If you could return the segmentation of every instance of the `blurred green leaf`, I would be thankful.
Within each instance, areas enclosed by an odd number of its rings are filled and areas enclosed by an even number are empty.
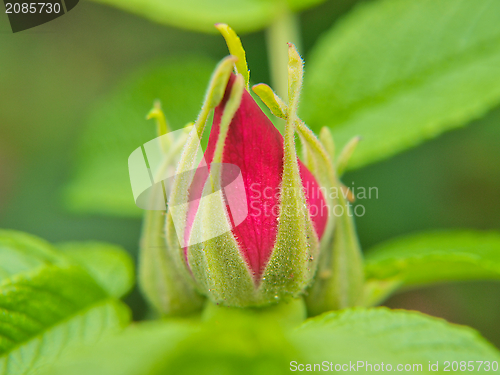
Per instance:
[[[81,375],[85,374],[92,375],[122,375],[145,374],[151,375],[155,374],[154,369],[168,356],[169,352],[175,351],[176,346],[188,336],[196,332],[195,326],[178,322],[170,323],[151,323],[147,322],[136,326],[131,326],[120,335],[103,340],[92,347],[86,347],[72,353],[46,370],[43,374],[52,375]]]
[[[0,230],[0,283],[4,279],[48,265],[61,263],[64,264],[65,260],[60,257],[50,244],[39,238],[21,232],[10,230]]]
[[[72,242],[60,244],[58,248],[65,252],[63,253],[70,257],[83,267],[104,290],[111,296],[119,298],[128,293],[134,284],[134,266],[132,260],[125,251],[118,246],[104,243],[92,242]]]
[[[380,244],[366,253],[365,271],[368,282],[367,304],[373,304],[378,303],[399,287],[408,287],[440,282],[468,280],[500,280],[500,233],[490,232],[456,231],[448,232],[423,233],[400,238]]]
[[[78,345],[93,343],[106,334],[117,331],[126,325],[130,319],[128,308],[110,295],[95,281],[88,272],[55,250],[48,244],[31,236],[18,232],[5,230],[0,232],[0,253],[2,277],[0,284],[0,375],[34,374],[40,369],[56,360],[67,349]],[[117,264],[116,260],[107,263]]]
[[[397,364],[412,366],[412,373],[432,373],[429,369],[429,360],[433,365],[439,360],[439,370],[443,371],[445,361],[491,361],[500,361],[500,353],[477,332],[471,328],[450,324],[443,320],[424,315],[420,313],[401,310],[394,311],[386,308],[378,308],[364,309],[353,309],[327,313],[304,323],[292,336],[298,349],[306,359],[306,363],[321,363],[346,364],[350,369],[350,360],[356,369],[359,360],[365,367],[359,367],[358,372],[366,372],[366,362],[373,365],[384,363],[384,366],[391,365],[393,371],[397,371]],[[418,371],[413,365],[423,365]]]
[[[290,358],[297,358],[295,351],[286,340],[280,326],[274,321],[263,318],[248,316],[245,310],[237,309],[234,315],[225,313],[221,319],[212,319],[203,323],[185,320],[172,320],[165,322],[143,323],[129,328],[121,335],[104,340],[92,347],[87,347],[64,358],[46,371],[46,375],[149,375],[172,374],[215,374],[219,375],[248,374],[282,374],[289,373],[288,365]]]
[[[356,168],[379,160],[416,145],[445,131],[462,125],[482,115],[500,101],[500,2],[487,0],[467,1],[445,0],[383,0],[363,3],[321,38],[306,61],[307,70],[304,83],[303,116],[307,123],[316,130],[325,125],[330,127],[340,150],[353,136],[359,135],[363,137],[350,163],[350,168]]]
[[[156,124],[145,119],[155,99],[160,99],[165,113],[172,129],[178,129],[195,120],[200,108],[209,78],[215,65],[211,60],[198,56],[192,56],[166,62],[157,62],[144,68],[132,75],[108,97],[103,99],[89,117],[80,146],[75,175],[66,187],[65,194],[66,205],[72,210],[82,213],[102,213],[129,216],[142,216],[142,211],[135,204],[130,184],[128,169],[128,158],[131,152],[146,142],[156,137]]]
[[[216,0],[209,1],[199,0],[186,0],[182,1],[168,0],[94,0],[102,3],[114,6],[127,11],[143,16],[159,23],[192,30],[211,33],[218,33],[213,24],[220,23],[225,23],[229,25],[239,33],[257,31],[267,26],[275,19],[288,11],[299,11],[321,3],[326,0]]]
[[[324,360],[336,364],[364,361],[374,364],[392,364],[394,372],[398,364],[423,364],[419,372],[428,373],[428,363],[439,361],[441,371],[445,361],[500,361],[500,353],[473,329],[450,324],[443,320],[430,317],[420,313],[404,311],[392,311],[386,308],[358,309],[331,312],[307,321],[298,328],[285,330],[272,314],[253,315],[249,310],[237,309],[225,309],[222,314],[210,315],[209,319],[201,322],[178,320],[166,322],[145,323],[128,328],[123,334],[104,340],[92,347],[87,347],[64,358],[43,374],[51,375],[156,375],[169,373],[182,374],[282,374],[291,372],[293,362],[322,364]]]

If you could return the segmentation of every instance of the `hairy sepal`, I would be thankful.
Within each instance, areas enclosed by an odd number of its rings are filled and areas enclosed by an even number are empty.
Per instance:
[[[201,244],[190,246],[188,250],[188,259],[194,278],[204,288],[203,292],[209,297],[212,302],[225,305],[242,307],[255,304],[255,283],[251,273],[240,251],[238,244],[231,231],[230,221],[226,209],[226,205],[218,185],[208,179],[205,186],[204,197],[197,212],[201,221],[202,235],[210,238],[222,228],[224,228],[225,233],[205,241]]]
[[[296,113],[303,74],[303,61],[294,46],[289,44],[289,90],[288,95],[289,99],[284,136],[284,160],[282,184],[281,188],[279,222],[276,242],[273,252],[264,272],[259,289],[262,298],[268,301],[278,301],[296,297],[301,294],[312,281],[317,265],[319,250],[319,241],[310,218],[299,170],[294,138],[296,125],[298,119]]]
[[[310,314],[315,315],[332,310],[338,310],[359,305],[363,297],[364,281],[363,260],[361,248],[358,240],[353,216],[350,205],[344,195],[341,182],[335,177],[333,186],[337,193],[335,199],[331,200],[331,210],[338,212],[337,207],[342,208],[341,215],[334,217],[335,224],[332,234],[328,240],[325,238],[321,245],[321,258],[316,278],[307,295],[306,302]],[[322,131],[321,135],[325,150],[329,149],[329,153],[333,158],[333,140],[330,132]],[[332,162],[330,168],[333,174],[336,168]],[[351,151],[342,151],[346,153]]]
[[[221,102],[235,62],[236,58],[232,56],[228,56],[221,61],[217,66],[212,76],[202,108],[193,128],[189,134],[188,138],[182,152],[179,163],[176,170],[176,177],[173,182],[172,189],[169,201],[175,204],[180,203],[180,205],[175,207],[176,213],[175,217],[183,218],[187,218],[189,191],[194,176],[202,155],[199,155],[199,145],[210,112]],[[175,262],[177,268],[190,283],[192,287],[202,291],[206,289],[199,286],[194,282],[191,271],[186,261],[184,250],[179,241],[177,232],[184,233],[186,228],[187,220],[175,225],[171,206],[167,214],[165,225],[166,240],[170,258]]]
[[[255,281],[250,270],[243,257],[238,244],[231,231],[232,227],[223,195],[221,183],[224,166],[221,162],[225,143],[229,126],[241,102],[245,83],[243,76],[238,74],[231,90],[230,97],[224,109],[220,125],[220,130],[213,159],[210,169],[210,173],[205,183],[202,195],[193,226],[201,230],[200,236],[205,240],[201,243],[189,247],[187,251],[187,258],[194,278],[212,302],[232,306],[244,306],[255,304]]]
[[[139,253],[139,285],[149,303],[153,306],[160,315],[171,316],[190,314],[201,309],[204,298],[195,291],[189,277],[175,261],[171,255],[171,244],[165,240],[165,224],[166,212],[157,210],[146,210],[144,218]],[[169,152],[165,156],[163,166],[160,174],[175,161],[176,157],[186,140],[187,133],[172,146],[168,148]],[[155,197],[158,193],[155,189],[161,189],[161,185],[157,184],[153,186],[154,191],[150,196]]]

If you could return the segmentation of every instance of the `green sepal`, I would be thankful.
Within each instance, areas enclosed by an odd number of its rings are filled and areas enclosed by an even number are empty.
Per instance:
[[[352,138],[343,149],[339,156],[336,164],[336,168],[338,176],[342,176],[346,169],[348,165],[350,159],[356,148],[358,144],[361,139],[362,138],[358,136],[353,138]]]
[[[335,160],[335,145],[333,137],[328,127],[322,127],[319,134],[319,139],[322,145],[325,149],[330,157],[332,164]]]
[[[226,209],[226,204],[222,195],[221,182],[221,168],[216,167],[222,163],[223,149],[230,123],[240,104],[244,88],[244,78],[238,73],[221,118],[219,135],[215,149],[209,177],[206,181],[194,225],[201,221],[201,225],[196,229],[202,229],[201,238],[207,238],[203,243],[189,246],[187,254],[190,268],[194,278],[202,291],[213,303],[241,307],[258,304],[255,285],[252,274],[243,257],[238,244],[231,231],[231,224]],[[220,235],[222,227],[224,233]]]
[[[310,313],[314,315],[326,311],[355,306],[360,302],[364,282],[363,275],[361,252],[355,229],[352,215],[350,216],[350,208],[341,190],[341,184],[336,175],[332,160],[334,149],[334,143],[329,132],[322,131],[323,145],[304,124],[300,122],[298,130],[304,148],[308,155],[308,167],[317,178],[321,186],[326,188],[327,193],[325,197],[329,208],[329,220],[320,244],[320,261],[315,281],[310,289],[306,300]],[[337,207],[342,207],[342,216],[336,216]]]
[[[266,84],[260,83],[252,87],[253,92],[263,101],[270,110],[273,115],[277,117],[282,119],[286,119],[288,110],[288,107],[278,95],[273,91],[271,87]]]
[[[326,227],[320,242],[319,266],[324,265],[327,259],[330,248],[335,226],[335,218],[332,214],[331,209],[335,203],[331,195],[332,188],[335,189],[336,181],[335,171],[329,153],[323,145],[314,134],[302,121],[298,121],[297,131],[301,140],[302,148],[305,158],[305,164],[318,181],[328,208],[328,219]]]
[[[201,309],[204,298],[196,292],[186,273],[182,271],[182,265],[174,261],[169,243],[165,239],[165,227],[166,211],[154,210],[145,210],[139,252],[139,285],[146,299],[160,315],[171,316],[178,316],[192,313]],[[161,176],[166,169],[175,165],[178,161],[178,156],[187,139],[188,133],[184,132],[178,140],[169,140],[176,142],[163,149],[168,152],[164,155],[163,164],[157,172]],[[155,105],[155,114],[149,118],[158,118],[160,135],[164,135],[161,120],[164,116],[160,108]],[[151,197],[156,198],[164,184],[154,184],[152,188]]]
[[[303,151],[306,156],[305,164],[311,172],[316,178],[321,187],[323,188],[324,198],[328,207],[328,222],[320,242],[320,249],[318,269],[315,278],[314,282],[306,297],[306,301],[309,310],[314,310],[314,305],[317,301],[326,299],[327,291],[320,290],[318,293],[318,279],[326,274],[329,275],[334,272],[331,268],[332,246],[338,218],[333,215],[332,209],[337,202],[332,193],[338,187],[337,179],[331,156],[324,144],[318,140],[312,131],[303,123],[299,121],[298,128],[298,133],[301,140]]]
[[[154,103],[153,107],[147,115],[145,119],[155,119],[157,124],[157,130],[158,136],[161,136],[167,134],[171,131],[169,126],[165,115],[161,107],[161,103],[158,99]]]
[[[341,183],[338,179],[333,161],[334,153],[334,141],[328,129],[324,128],[320,134],[321,142],[314,135],[301,121],[298,126],[298,132],[307,155],[307,166],[316,177],[321,186],[326,188],[327,193],[325,197],[329,208],[329,220],[320,244],[320,261],[315,281],[309,290],[306,299],[309,311],[313,315],[326,311],[355,306],[361,302],[364,284],[363,263],[361,252],[350,207],[344,196]],[[354,141],[348,151],[344,151],[340,154],[344,155],[343,163],[347,163],[348,158],[352,154]],[[335,215],[340,211],[342,215]],[[341,207],[342,211],[337,209]]]
[[[233,118],[241,103],[243,93],[244,89],[244,78],[238,73],[234,82],[230,95],[229,99],[225,105],[223,113],[220,122],[219,126],[220,128],[217,142],[212,161],[214,163],[222,163],[224,146],[229,128],[229,126]],[[219,178],[222,176],[216,176]]]
[[[167,213],[160,211],[147,211],[145,217],[140,248],[140,259],[139,274],[140,286],[150,303],[163,315],[175,315],[186,314],[200,309],[204,300],[197,292],[197,287],[185,261],[183,248],[181,248],[170,209]],[[178,161],[176,172],[177,176],[174,180],[169,202],[187,202],[188,192],[199,156],[199,143],[204,131],[207,119],[211,110],[217,106],[222,99],[236,59],[232,56],[228,56],[220,62],[213,73],[201,111],[192,129],[178,145],[182,148],[172,147],[171,151],[165,157],[164,166],[170,165],[182,149],[181,155]],[[187,211],[183,205],[176,207],[177,215],[185,215]],[[162,120],[155,111],[157,120]],[[191,170],[193,173],[183,173]]]
[[[363,261],[361,250],[356,232],[352,213],[348,202],[344,198],[340,193],[333,208],[343,207],[343,214],[335,218],[335,227],[332,241],[330,246],[330,252],[326,251],[319,268],[316,279],[306,299],[310,315],[316,315],[326,311],[342,309],[359,305],[362,301],[364,284]]]
[[[324,197],[329,208],[334,206],[334,201],[328,192],[336,188],[337,182],[333,161],[334,147],[333,140],[328,130],[323,130],[324,143],[320,142],[311,130],[297,117],[295,117],[295,124],[302,144],[303,158],[304,163],[316,178],[323,191],[327,193]],[[262,84],[253,87],[253,90],[270,109],[272,113],[278,117],[284,118],[288,118],[289,110],[288,106],[275,94],[269,86]],[[332,238],[334,231],[335,221],[329,210],[329,219],[323,235],[319,245],[319,265],[327,264],[331,255]],[[294,57],[296,68],[289,70],[292,76],[297,77],[301,77],[301,62],[297,63],[296,53]],[[300,84],[296,84],[295,87],[300,87]],[[294,111],[291,116],[295,116]]]
[[[289,99],[284,138],[284,160],[282,186],[281,190],[279,219],[277,237],[273,252],[264,272],[259,289],[259,293],[265,301],[276,301],[285,300],[300,295],[311,282],[317,266],[319,251],[319,241],[310,218],[300,176],[294,138],[296,124],[298,120],[296,112],[303,74],[303,61],[293,45],[289,43],[289,62],[288,73]]]
[[[233,66],[236,58],[232,56],[228,56],[221,61],[217,66],[211,78],[202,108],[194,125],[188,136],[179,161],[176,171],[176,177],[173,182],[172,191],[170,197],[170,203],[181,205],[175,207],[176,213],[176,217],[187,217],[187,208],[182,203],[188,202],[188,194],[197,165],[201,157],[199,150],[199,146],[210,111],[214,109],[221,101],[231,74],[233,70]],[[165,223],[166,247],[177,268],[191,284],[195,288],[201,291],[205,288],[200,288],[194,281],[190,270],[185,260],[184,250],[179,243],[177,232],[184,233],[185,229],[185,222],[178,223],[180,227],[176,228],[172,214],[172,204],[170,209],[167,213]]]
[[[363,301],[364,284],[363,258],[355,227],[354,218],[349,204],[344,195],[341,182],[337,178],[332,191],[336,193],[331,201],[330,212],[334,216],[335,226],[331,239],[322,243],[321,258],[316,278],[306,298],[306,302],[311,315],[319,314],[326,311],[342,309],[359,305]],[[327,140],[330,149],[333,145],[333,141]],[[323,131],[323,137],[328,139],[328,135]]]
[[[303,67],[304,63],[302,58],[298,52],[294,44],[288,42],[288,112],[288,118],[295,119],[297,115],[298,104],[301,90],[303,82]]]
[[[220,189],[209,195],[204,196],[199,208],[202,219],[202,229],[209,237],[211,232],[225,226],[227,230],[224,234],[203,242],[203,245],[199,244],[189,247],[188,254],[188,259],[194,278],[204,288],[203,293],[207,295],[213,303],[239,307],[243,307],[256,304],[255,291],[255,285],[251,272],[242,256],[237,242],[230,230],[229,219],[225,211],[225,203]],[[210,183],[206,183],[206,188],[210,189]]]
[[[358,305],[362,299],[364,282],[362,258],[349,205],[343,197],[342,184],[338,179],[336,171],[343,172],[360,138],[354,138],[342,152],[337,165],[334,164],[335,151],[333,139],[330,132],[325,127],[320,134],[321,142],[313,133],[296,115],[299,94],[302,83],[303,67],[302,60],[293,45],[289,44],[289,102],[288,106],[266,85],[253,86],[254,91],[276,116],[287,119],[285,131],[285,154],[293,149],[294,160],[296,160],[295,147],[288,148],[293,142],[292,124],[297,129],[303,148],[304,162],[326,193],[324,197],[328,206],[329,219],[325,231],[319,244],[319,251],[309,251],[310,259],[319,258],[319,268],[314,282],[308,292],[306,302],[311,313],[315,314],[325,311]],[[299,263],[304,260],[289,257],[296,254],[292,252],[287,255],[285,251],[282,257],[288,260],[280,265],[277,259],[273,264],[281,266],[264,276],[263,285],[269,276],[273,277],[272,281],[277,286],[269,290],[288,289],[293,292],[293,287],[285,282],[287,273],[295,275],[290,264]],[[304,222],[298,216],[292,220],[284,222],[289,226],[289,234],[284,236],[299,243]],[[292,168],[288,165],[290,175],[283,174],[283,186],[297,186],[298,174],[296,167]],[[283,202],[298,201],[303,203],[304,195],[295,194],[295,198],[288,195],[282,196]],[[311,222],[309,216],[307,222],[308,239],[315,237],[315,231],[310,232]],[[337,206],[342,207],[344,214],[337,218],[332,211]],[[278,241],[272,257],[278,253],[283,243]],[[313,275],[316,267],[314,263],[309,274]],[[279,230],[277,239],[286,242],[280,235]],[[280,215],[280,230],[285,228],[282,224]],[[292,161],[285,156],[285,163]],[[280,295],[276,293],[274,298],[279,299]],[[298,238],[293,238],[298,234]]]
[[[221,60],[217,66],[211,78],[204,103],[203,104],[202,109],[198,118],[196,121],[196,126],[199,130],[199,134],[200,138],[204,128],[209,111],[217,106],[221,101],[224,95],[234,65],[237,60],[237,57],[230,55]]]
[[[142,238],[140,244],[139,267],[139,285],[144,295],[148,301],[161,315],[176,316],[192,313],[201,309],[204,298],[196,292],[186,275],[172,257],[172,250],[164,235],[165,221],[166,215],[164,211],[148,211],[144,217]]]
[[[297,122],[297,131],[306,154],[306,159],[305,164],[317,180],[321,187],[326,188],[327,193],[336,183],[336,175],[330,155],[327,149],[311,130],[299,119]],[[329,205],[332,200],[330,194],[326,194],[324,197]]]
[[[215,26],[223,36],[226,42],[228,48],[231,55],[235,56],[237,60],[234,65],[235,65],[236,72],[242,75],[244,79],[247,91],[249,87],[249,81],[250,71],[249,71],[246,59],[246,54],[240,39],[233,29],[226,24],[222,23],[215,24]]]

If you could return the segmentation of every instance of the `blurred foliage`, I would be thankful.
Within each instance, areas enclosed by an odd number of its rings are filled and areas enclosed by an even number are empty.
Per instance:
[[[391,240],[378,245],[374,248],[369,250],[366,255],[366,266],[367,277],[377,279],[397,278],[407,285],[419,285],[450,280],[485,279],[500,279],[500,235],[496,232],[448,231],[450,232],[421,233],[414,235]]]
[[[302,354],[307,358],[309,363],[320,363],[326,359],[334,363],[344,363],[362,361],[374,364],[382,362],[391,363],[395,372],[395,365],[400,363],[413,364],[423,364],[422,371],[413,370],[412,372],[432,373],[428,367],[428,362],[443,364],[444,361],[468,361],[483,358],[492,361],[499,359],[498,351],[473,330],[467,327],[454,326],[442,320],[423,315],[417,312],[392,310],[386,308],[364,309],[359,308],[327,313],[305,322],[298,330],[294,341]]]
[[[331,127],[336,141],[341,147],[355,135],[364,137],[350,163],[349,168],[355,168],[385,158],[454,127],[461,126],[482,115],[500,100],[500,51],[498,18],[500,14],[500,3],[483,0],[458,4],[452,0],[425,0],[421,1],[383,0],[360,5],[322,37],[314,47],[306,65],[309,73],[306,77],[302,107],[304,119],[317,132],[323,126]]]
[[[220,37],[192,33],[164,27],[116,10],[88,2],[80,2],[77,8],[65,16],[35,29],[14,35],[10,34],[5,17],[0,19],[0,37],[2,48],[0,56],[0,177],[0,225],[39,234],[53,241],[79,240],[92,238],[122,244],[132,255],[136,252],[141,220],[94,216],[77,216],[69,214],[60,206],[61,186],[75,174],[74,163],[80,149],[79,145],[94,108],[102,108],[104,100],[116,94],[121,81],[141,70],[153,60],[162,61],[182,58],[186,53],[195,54],[202,60],[216,61],[228,53]],[[500,188],[500,175],[498,171],[500,132],[500,110],[496,109],[468,127],[448,134],[390,159],[347,174],[344,179],[347,185],[378,187],[378,197],[368,200],[357,200],[366,207],[366,215],[356,218],[362,247],[367,248],[394,236],[427,229],[465,227],[480,229],[500,229],[498,192]],[[500,324],[498,320],[498,283],[483,282],[435,287],[426,290],[407,292],[391,298],[387,303],[392,307],[416,309],[478,328],[490,340],[500,346]],[[331,27],[338,17],[348,12],[356,1],[329,1],[300,15],[300,23],[303,30],[303,51],[306,62],[306,77],[313,74],[309,53],[318,36]],[[242,36],[254,82],[269,82],[263,32]],[[136,295],[128,300],[138,319],[144,315],[144,305]],[[138,117],[141,122],[140,128],[153,132],[155,126]],[[395,33],[387,35],[386,43],[400,35]]]
[[[130,258],[123,249],[115,245],[96,242],[69,242],[57,245],[57,248],[73,261],[86,270],[93,279],[111,296],[118,298],[122,297],[128,293],[134,284],[135,280],[135,271],[134,266]]]
[[[59,250],[40,239],[17,231],[0,231],[0,254],[2,262],[0,269],[0,304],[4,312],[0,317],[0,361],[2,375],[29,374],[118,374],[161,374],[172,371],[181,374],[209,373],[226,374],[275,374],[286,373],[299,363],[327,363],[339,364],[364,363],[392,365],[407,364],[422,365],[418,372],[433,373],[426,365],[438,361],[443,367],[444,361],[457,362],[500,361],[500,353],[473,329],[451,325],[443,320],[408,311],[393,311],[386,308],[366,309],[359,308],[327,313],[300,324],[306,313],[302,300],[261,308],[245,309],[221,307],[209,304],[201,317],[131,325],[118,335],[110,334],[120,330],[128,323],[128,309],[116,299],[128,291],[133,284],[133,269],[127,256],[117,246],[100,243],[62,244]],[[483,365],[482,372],[490,371]]]
[[[368,249],[375,245],[392,238],[424,231],[447,230],[459,228],[472,228],[482,230],[500,230],[500,201],[497,196],[500,189],[500,174],[498,167],[500,156],[500,109],[496,108],[482,119],[470,123],[469,127],[449,133],[390,159],[346,174],[344,181],[347,186],[364,187],[376,187],[379,194],[372,194],[371,199],[357,199],[356,203],[365,206],[366,215],[356,218],[357,227],[363,249]],[[481,330],[484,335],[498,346],[500,342],[500,325],[498,320],[500,284],[496,282],[463,282],[459,284],[434,286],[423,289],[408,291],[390,298],[385,304],[393,308],[414,309],[445,318],[449,321],[472,326]]]
[[[316,130],[325,125],[331,126],[339,150],[355,135],[363,138],[348,167],[354,168],[377,161],[433,137],[450,128],[465,124],[491,107],[500,99],[500,86],[495,78],[500,76],[495,59],[500,59],[500,46],[495,39],[500,30],[497,26],[495,15],[500,13],[500,7],[487,1],[457,7],[451,0],[425,1],[416,4],[399,0],[387,0],[358,6],[323,36],[313,48],[306,65],[305,93],[301,108],[309,125]],[[75,211],[106,213],[135,216],[141,213],[129,199],[129,185],[126,168],[122,162],[138,144],[153,138],[153,132],[138,126],[149,104],[155,98],[163,99],[167,115],[175,120],[180,115],[185,119],[194,119],[212,63],[191,55],[180,62],[144,68],[136,72],[96,109],[89,118],[82,142],[76,177],[68,187],[67,202]],[[449,18],[450,22],[436,30],[435,24],[440,24]]]
[[[182,1],[170,0],[95,0],[105,4],[112,5],[161,23],[187,29],[211,33],[216,33],[214,23],[227,23],[239,33],[259,30],[269,25],[283,14],[292,11],[299,11],[318,4],[325,0],[241,0],[237,1],[231,0],[186,0]]]
[[[433,316],[438,316],[454,323],[472,326],[482,332],[483,336],[499,346],[500,328],[498,324],[498,313],[500,305],[498,282],[464,282],[458,283],[443,284],[429,288],[412,290],[397,294],[390,298],[385,304],[392,309],[406,309],[417,310]]]
[[[201,324],[193,322],[179,321],[144,323],[129,329],[119,336],[73,353],[47,370],[46,374],[102,375],[132,375],[143,373],[154,375],[174,372],[178,374],[283,374],[289,372],[288,367],[289,355],[294,352],[293,347],[284,338],[284,332],[276,322],[259,318],[237,316],[227,317],[216,324]],[[261,329],[255,329],[257,324]]]
[[[75,166],[75,176],[67,187],[66,197],[67,205],[73,210],[83,212],[92,212],[132,216],[142,216],[143,211],[136,206],[134,200],[130,198],[131,191],[128,168],[128,164],[124,162],[136,148],[156,137],[156,126],[154,121],[147,121],[145,117],[156,98],[160,100],[170,126],[173,130],[181,128],[196,118],[203,99],[206,84],[215,65],[211,60],[194,56],[181,58],[168,62],[157,62],[135,73],[124,82],[91,113],[85,125],[85,132],[82,136],[78,160]]]
[[[397,288],[402,287],[420,286],[428,284],[449,281],[478,280],[500,280],[500,234],[496,232],[448,231],[444,232],[420,233],[415,235],[389,240],[367,251],[365,262],[365,270],[370,288],[375,288],[377,296],[367,296],[368,300],[375,298],[371,303],[379,303]]]
[[[127,329],[123,335],[105,340],[92,347],[83,348],[68,355],[44,373],[54,375],[64,374],[85,375],[130,375],[145,373],[153,375],[173,372],[181,374],[284,374],[300,363],[319,363],[348,364],[350,360],[356,366],[358,361],[365,361],[372,364],[390,364],[395,371],[397,364],[422,364],[420,373],[430,373],[428,363],[439,361],[442,370],[445,361],[496,361],[500,360],[499,352],[472,329],[452,325],[440,319],[432,318],[416,312],[394,311],[384,308],[371,309],[356,309],[329,313],[307,321],[296,329],[287,332],[279,325],[280,320],[263,314],[254,316],[236,310],[224,314],[210,323],[181,321],[143,323]]]

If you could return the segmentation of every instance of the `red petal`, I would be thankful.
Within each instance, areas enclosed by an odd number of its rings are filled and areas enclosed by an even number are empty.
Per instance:
[[[237,165],[241,171],[247,196],[248,216],[242,223],[232,230],[240,246],[241,252],[258,281],[271,255],[277,235],[279,206],[279,189],[282,181],[283,161],[283,137],[259,107],[248,92],[244,90],[241,103],[230,125],[225,143],[222,162]],[[328,214],[324,198],[314,177],[308,169],[299,161],[299,167],[306,198],[317,234],[321,238],[326,225]],[[215,110],[213,123],[205,156],[208,165],[212,162],[213,157],[219,132],[219,127],[224,107],[229,95],[235,76],[233,75],[229,81],[223,101]],[[188,218],[188,228],[197,209],[197,204],[190,208]],[[192,190],[190,196],[199,196],[200,192],[196,192]]]

